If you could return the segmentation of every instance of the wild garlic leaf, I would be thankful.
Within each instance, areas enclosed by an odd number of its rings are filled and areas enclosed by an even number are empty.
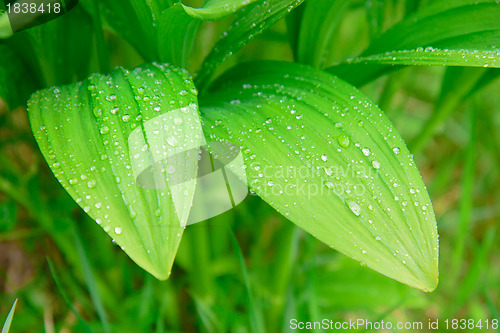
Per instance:
[[[219,40],[204,61],[196,77],[197,85],[201,91],[207,85],[218,66],[264,31],[271,27],[304,1],[305,0],[260,0],[246,7],[242,8],[235,19],[222,35]]]
[[[58,180],[73,198],[113,239],[137,264],[159,279],[167,279],[189,214],[194,192],[195,181],[184,177],[197,171],[197,156],[183,156],[182,152],[199,147],[204,141],[197,105],[196,90],[186,71],[153,63],[132,71],[117,69],[108,76],[94,74],[84,81],[35,93],[30,100],[28,111],[33,133],[46,160]],[[186,157],[180,159],[171,156]]]
[[[489,0],[481,1],[456,1],[438,2],[417,12],[390,29],[379,38],[374,40],[368,48],[358,57],[351,59],[344,63],[327,70],[355,84],[363,84],[392,69],[388,65],[434,65],[457,66],[490,67],[499,67],[500,49],[500,5],[497,1]]]
[[[21,60],[17,53],[13,51],[10,47],[0,44],[0,99],[11,109],[13,109],[20,105],[24,105],[28,97],[35,89],[36,81],[31,78],[30,77],[24,63]]]
[[[234,13],[240,9],[258,0],[206,0],[202,8],[196,8],[185,5],[183,5],[184,9],[191,16],[203,20],[214,20],[222,18],[230,15]]]
[[[429,196],[415,163],[404,142],[384,113],[360,92],[348,84],[327,73],[301,65],[282,62],[257,62],[243,64],[224,75],[212,86],[216,87],[203,99],[201,108],[205,131],[213,139],[238,143],[244,153],[248,183],[251,189],[287,218],[328,245],[381,273],[416,288],[431,292],[436,287],[438,276],[438,241],[435,217]]]
[[[311,0],[305,3],[305,9],[303,15],[299,34],[298,53],[298,61],[319,68],[323,67],[326,55],[332,45],[332,41],[341,21],[342,18],[351,1],[339,0]]]

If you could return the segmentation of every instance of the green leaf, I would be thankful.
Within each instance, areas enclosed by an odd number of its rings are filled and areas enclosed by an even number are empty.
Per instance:
[[[9,333],[11,325],[16,307],[17,303],[17,298],[14,302],[10,311],[3,326],[1,333]]]
[[[498,18],[500,14],[500,4],[494,0],[472,1],[441,1],[417,12],[392,28],[371,43],[370,47],[359,56],[337,66],[331,67],[328,71],[340,76],[352,83],[363,84],[391,70],[390,65],[434,65],[457,66],[490,67],[500,67],[500,22]]]
[[[256,62],[239,66],[218,80],[214,86],[219,88],[207,96],[201,108],[205,129],[212,139],[230,141],[241,145],[247,167],[248,182],[251,189],[287,218],[331,247],[396,280],[426,291],[431,291],[436,287],[438,275],[438,243],[435,217],[427,191],[413,159],[401,137],[382,111],[356,89],[331,75],[302,65],[280,62]]]
[[[302,20],[299,38],[298,53],[298,61],[318,68],[322,67],[326,53],[331,46],[334,35],[338,28],[342,18],[351,1],[312,0],[305,3],[305,8]]]
[[[150,61],[157,60],[157,36],[156,25],[162,12],[167,4],[163,1],[147,0],[106,0],[99,3],[107,21],[114,30],[132,45],[144,60]]]
[[[29,31],[35,39],[36,51],[36,57],[44,59],[40,62],[45,75],[45,79],[48,85],[55,85],[66,84],[77,80],[81,80],[88,76],[89,72],[89,65],[93,50],[92,46],[94,37],[93,31],[92,18],[81,6],[78,6],[63,16],[33,29]]]
[[[230,15],[234,13],[240,9],[258,0],[207,0],[201,8],[194,8],[186,5],[182,5],[187,13],[188,14],[193,17],[204,20],[214,20],[222,18]]]
[[[364,64],[373,63],[395,65],[431,65],[454,66],[487,67],[491,67],[496,68],[500,67],[500,50],[474,50],[470,51],[466,49],[456,50],[444,49],[437,49],[430,47],[424,48],[419,48],[412,50],[394,51],[372,56],[360,57],[348,61],[350,65],[360,63]]]
[[[29,117],[34,135],[45,158],[57,179],[78,204],[90,215],[137,264],[159,279],[167,279],[190,211],[195,185],[193,177],[197,169],[197,155],[182,154],[189,149],[199,147],[204,141],[197,109],[196,89],[185,71],[167,66],[152,64],[130,71],[119,68],[108,76],[94,74],[85,81],[41,91],[33,95],[29,104]]]
[[[31,78],[24,64],[16,53],[10,47],[0,44],[0,99],[4,101],[11,110],[21,105],[24,105],[29,96],[35,89],[35,83]]]
[[[182,5],[178,3],[166,10],[160,17],[158,42],[158,46],[161,60],[167,63],[184,68],[188,68],[193,44],[197,32],[201,21],[188,15]]]
[[[164,62],[184,68],[190,68],[190,59],[192,55],[192,49],[194,41],[202,20],[212,20],[221,18],[233,14],[245,6],[257,0],[239,0],[231,2],[216,0],[206,2],[202,8],[194,8],[178,3],[165,10],[161,15],[159,20],[158,39],[158,44],[160,59]]]
[[[222,35],[210,53],[204,61],[201,68],[196,77],[197,85],[201,91],[209,81],[218,66],[264,31],[271,27],[304,1],[305,0],[260,0],[240,10],[236,18]]]

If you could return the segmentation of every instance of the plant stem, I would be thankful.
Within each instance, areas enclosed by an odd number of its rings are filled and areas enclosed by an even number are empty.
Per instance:
[[[212,274],[210,266],[210,252],[208,235],[206,223],[200,223],[190,227],[190,250],[192,259],[191,282],[191,286],[200,300],[204,301],[207,304],[212,304],[215,300]]]

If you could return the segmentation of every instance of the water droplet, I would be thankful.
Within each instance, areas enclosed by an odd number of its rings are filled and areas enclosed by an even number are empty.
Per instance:
[[[109,133],[109,127],[107,126],[103,126],[102,128],[101,126],[100,133],[104,135],[105,134]]]
[[[394,147],[396,148],[393,148],[393,152],[396,154],[399,154],[400,153],[400,149],[398,147]]]
[[[373,161],[372,162],[372,166],[376,169],[380,169],[380,165],[381,166],[379,161],[375,160]]]
[[[346,201],[346,202],[349,208],[356,216],[360,216],[361,212],[361,207],[354,201],[350,200]]]
[[[78,183],[78,180],[76,179],[70,179],[69,182],[71,185],[74,185]]]
[[[341,146],[345,148],[349,148],[350,144],[350,138],[345,135],[340,135],[337,139],[337,140]]]
[[[94,180],[90,181],[87,183],[88,188],[92,189],[96,187],[96,181]]]
[[[178,143],[176,138],[172,136],[168,138],[167,139],[167,143],[172,146],[176,146]]]
[[[362,151],[365,156],[369,156],[371,153],[369,149],[367,148],[363,148]]]
[[[328,159],[329,158],[325,155],[323,155],[322,154],[321,159],[326,162]]]
[[[131,218],[134,219],[136,218],[137,214],[133,209],[133,208],[130,204],[129,207],[129,213]]]

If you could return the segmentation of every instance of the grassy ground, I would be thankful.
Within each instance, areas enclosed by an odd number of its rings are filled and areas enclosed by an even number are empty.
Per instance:
[[[422,68],[404,68],[363,87],[363,91],[384,109],[413,151],[432,198],[440,232],[440,284],[434,293],[425,294],[378,274],[329,248],[296,227],[255,196],[250,196],[235,209],[206,222],[189,227],[186,231],[169,280],[161,283],[136,266],[72,200],[59,185],[46,165],[32,137],[25,110],[21,108],[10,113],[0,104],[0,310],[2,324],[15,298],[19,298],[11,332],[285,332],[290,331],[290,320],[307,321],[364,319],[373,322],[422,322],[425,329],[430,322],[440,321],[439,331],[446,331],[445,319],[467,319],[482,320],[483,332],[500,331],[484,327],[486,319],[499,318],[500,300],[500,243],[497,228],[500,217],[500,110],[500,82],[495,81],[481,88],[459,89],[463,82],[473,82],[488,69]],[[246,48],[235,61],[258,57],[287,59],[292,55],[285,43],[282,24]],[[117,44],[114,62],[132,66],[141,61],[126,45]],[[354,10],[350,23],[360,19]],[[356,53],[354,48],[344,48],[345,53]],[[476,328],[464,331],[480,331]]]

